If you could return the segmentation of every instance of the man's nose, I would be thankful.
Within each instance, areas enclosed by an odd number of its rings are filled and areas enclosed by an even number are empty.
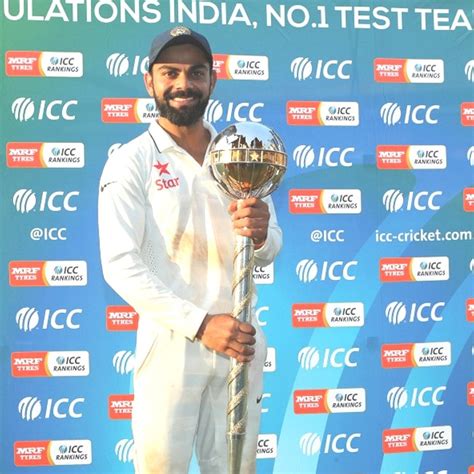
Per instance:
[[[175,86],[178,89],[186,90],[189,86],[189,82],[190,82],[187,74],[183,70],[176,79]]]

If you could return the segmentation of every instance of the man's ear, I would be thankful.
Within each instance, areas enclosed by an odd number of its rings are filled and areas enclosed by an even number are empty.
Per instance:
[[[145,87],[150,97],[154,97],[153,80],[152,73],[150,72],[146,72],[143,77],[144,81]]]
[[[211,71],[211,82],[210,93],[212,93],[216,85],[217,79],[217,75],[215,70],[213,68]]]

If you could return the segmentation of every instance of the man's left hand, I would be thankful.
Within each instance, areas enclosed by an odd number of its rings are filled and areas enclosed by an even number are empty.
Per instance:
[[[252,197],[232,202],[229,206],[228,210],[232,217],[233,226],[234,230],[237,234],[251,238],[255,244],[255,248],[260,248],[264,243],[267,237],[268,227],[270,216],[268,206],[263,200]]]

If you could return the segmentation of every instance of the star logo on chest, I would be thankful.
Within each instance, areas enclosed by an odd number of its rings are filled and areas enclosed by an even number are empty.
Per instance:
[[[168,169],[169,163],[161,163],[157,162],[157,164],[153,165],[159,172],[160,177],[161,176],[164,174],[170,175],[171,174]]]

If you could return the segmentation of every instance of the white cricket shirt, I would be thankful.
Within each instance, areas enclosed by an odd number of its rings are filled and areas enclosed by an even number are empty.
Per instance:
[[[205,161],[202,167],[154,121],[147,131],[113,153],[107,161],[101,178],[99,196],[99,228],[101,259],[105,279],[118,294],[140,314],[140,320],[157,323],[193,340],[206,314],[232,312],[232,297],[231,292],[234,234],[227,209],[230,201],[218,188]],[[261,267],[271,263],[281,247],[281,231],[277,224],[271,199],[266,198],[271,214],[267,240],[262,248],[255,251],[255,263]],[[209,124],[205,124],[214,138],[215,132]]]

